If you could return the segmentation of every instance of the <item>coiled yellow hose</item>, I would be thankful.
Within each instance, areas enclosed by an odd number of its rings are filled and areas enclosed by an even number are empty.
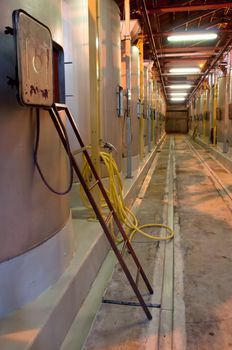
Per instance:
[[[103,162],[107,170],[109,177],[108,185],[106,191],[117,214],[121,222],[124,226],[127,235],[130,241],[131,241],[136,233],[139,233],[147,238],[160,241],[164,241],[172,239],[175,233],[170,227],[165,225],[161,224],[152,223],[139,226],[138,221],[136,217],[130,209],[125,205],[123,195],[123,187],[122,180],[115,161],[112,156],[112,153],[101,152],[100,155]],[[151,234],[146,233],[143,229],[149,227],[156,227],[163,228],[170,232],[170,234],[166,236],[158,236]],[[90,169],[86,160],[84,158],[82,173],[88,186],[89,186],[92,180],[92,174]],[[91,209],[91,206],[86,196],[82,187],[80,187],[80,193],[83,204],[88,208]],[[121,240],[114,233],[113,226],[113,222],[111,219],[110,225],[111,229],[111,233],[116,243],[121,243]],[[106,203],[102,201],[101,205],[103,208],[107,207]]]

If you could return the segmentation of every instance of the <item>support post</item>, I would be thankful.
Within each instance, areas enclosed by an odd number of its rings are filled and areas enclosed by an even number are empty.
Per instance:
[[[153,79],[153,83],[152,100],[153,111],[152,116],[151,128],[152,136],[152,142],[153,148],[155,145],[155,120],[157,104],[156,101],[156,82],[155,78],[156,80],[155,73]]]
[[[125,0],[124,4],[125,18],[125,45],[126,67],[126,99],[127,103],[126,108],[126,129],[127,159],[127,173],[126,177],[128,178],[132,178],[132,141],[131,118],[130,110],[131,98],[131,46],[130,23],[130,0]]]
[[[217,121],[216,117],[217,105],[217,100],[218,94],[217,90],[218,90],[217,76],[215,73],[215,78],[213,92],[214,93],[213,98],[213,146],[216,146],[217,142]]]
[[[158,83],[157,86],[157,105],[156,118],[155,122],[156,126],[156,142],[157,144],[160,138],[159,122],[160,114],[160,87]]]
[[[211,73],[210,76],[210,96],[209,100],[210,108],[210,113],[209,130],[209,144],[213,143],[213,140],[211,135],[211,131],[213,127],[213,116],[214,112],[213,99],[214,99],[213,95],[214,93],[212,79],[213,81],[213,73]]]
[[[206,136],[206,119],[207,103],[207,85],[205,81],[204,83],[204,93],[203,108],[203,140],[205,140]]]
[[[144,63],[143,65],[144,58],[143,41],[144,43],[143,35],[141,35],[138,41],[137,46],[139,50],[140,68],[140,102],[143,107],[144,101]],[[140,141],[140,159],[141,161],[144,157],[144,114],[143,116],[144,110],[140,116],[140,131],[139,135]]]
[[[90,90],[89,97],[90,110],[91,132],[91,144],[92,148],[91,153],[92,161],[99,175],[100,173],[100,70],[99,49],[98,22],[97,24],[98,16],[98,0],[88,0],[89,22],[89,68],[90,66],[89,77]],[[99,188],[95,187],[92,192],[95,201],[100,209],[101,196],[100,195]]]
[[[151,152],[151,142],[152,138],[151,131],[151,114],[152,96],[152,82],[149,76],[148,83],[148,103],[147,112],[148,130],[148,152]]]
[[[229,107],[230,89],[230,76],[231,78],[230,71],[230,51],[227,56],[227,64],[226,79],[225,86],[226,84],[225,93],[225,101],[224,105],[225,110],[224,119],[224,132],[223,149],[223,153],[227,153],[229,149],[229,139],[228,135],[229,131]]]
[[[200,136],[200,130],[199,125],[200,125],[199,121],[200,113],[200,99],[199,92],[198,90],[197,103],[197,108],[196,106],[197,114],[197,136]]]

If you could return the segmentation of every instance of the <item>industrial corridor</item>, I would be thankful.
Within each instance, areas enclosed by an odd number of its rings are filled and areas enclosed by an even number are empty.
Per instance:
[[[232,350],[232,0],[1,0],[0,5],[0,276],[0,350]]]
[[[165,242],[158,242],[138,234],[134,237],[132,244],[154,288],[154,294],[149,296],[143,283],[141,288],[147,304],[150,305],[153,318],[148,324],[145,317],[141,317],[141,308],[135,307],[136,299],[124,276],[119,264],[117,264],[104,292],[99,309],[83,347],[84,350],[103,349],[174,349],[203,350],[230,349],[232,345],[231,321],[232,305],[232,278],[228,272],[231,268],[232,254],[232,228],[231,219],[232,177],[230,172],[207,150],[193,141],[191,137],[179,134],[167,136],[155,158],[133,205],[133,209],[142,225],[151,222],[162,222],[173,227],[176,233],[173,240]],[[79,348],[78,319],[73,325],[62,348],[64,350]],[[136,276],[136,269],[130,261],[130,254],[125,252],[127,261]],[[145,231],[154,235],[154,227]],[[161,228],[160,236],[165,236],[165,232]]]

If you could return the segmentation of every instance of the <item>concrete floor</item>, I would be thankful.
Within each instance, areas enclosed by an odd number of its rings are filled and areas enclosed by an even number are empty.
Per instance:
[[[175,148],[178,198],[178,208],[180,219],[182,245],[184,254],[184,294],[186,313],[187,349],[192,350],[199,349],[204,350],[208,349],[215,350],[221,349],[226,350],[232,348],[232,277],[231,273],[232,251],[232,232],[231,209],[219,194],[212,180],[206,172],[202,163],[194,156],[182,137],[176,137],[176,144]],[[206,152],[195,145],[203,158],[230,192],[232,189],[232,176]]]
[[[161,304],[161,308],[150,308],[153,317],[152,321],[148,321],[143,311],[140,307],[136,307],[104,304],[101,305],[90,333],[84,345],[83,349],[87,350],[98,349],[149,349],[170,347],[172,343],[173,313],[173,258],[173,241],[167,243],[154,241],[137,234],[133,241],[134,248],[143,266],[150,281],[154,288],[154,295],[149,295],[144,284],[140,282],[139,287],[147,303]],[[173,226],[173,195],[173,191],[170,187],[174,180],[170,181],[169,176],[172,172],[173,163],[171,156],[171,141],[167,141],[161,151],[157,160],[157,165],[154,172],[151,172],[149,182],[145,194],[142,196],[142,201],[137,216],[141,224],[150,223],[165,223]],[[121,301],[136,301],[134,294],[119,265],[117,264],[111,279],[104,294],[104,299]],[[132,263],[129,255],[125,256],[128,263],[135,276],[136,270]],[[159,229],[153,229],[146,230],[150,233],[154,232],[159,233]],[[161,235],[166,234],[162,230]],[[137,198],[141,198],[140,193]]]
[[[194,144],[201,159],[197,157],[183,135],[168,136],[159,157],[156,168],[152,176],[138,212],[138,218],[141,223],[156,222],[163,222],[174,226],[176,233],[175,239],[171,242],[158,244],[137,235],[133,244],[155,291],[154,296],[149,296],[142,282],[140,287],[146,301],[161,304],[161,308],[150,308],[154,320],[148,321],[140,307],[121,306],[117,305],[101,304],[94,321],[92,328],[82,349],[87,350],[141,349],[210,350],[228,350],[232,348],[232,279],[231,271],[232,253],[232,225],[231,217],[232,177],[230,173],[213,158],[209,152]],[[117,264],[115,270],[104,294],[104,298],[120,300],[135,300],[133,293],[120,268]],[[220,179],[221,185],[216,183],[205,166],[210,168],[215,177]],[[219,188],[222,184],[225,190]]]

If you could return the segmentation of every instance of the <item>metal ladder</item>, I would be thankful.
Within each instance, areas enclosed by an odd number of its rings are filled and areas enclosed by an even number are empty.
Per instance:
[[[122,268],[139,302],[139,304],[143,309],[148,319],[151,320],[152,316],[145,301],[138,288],[138,276],[141,276],[150,294],[153,294],[153,290],[135,252],[117,215],[110,200],[99,176],[93,164],[86,147],[83,142],[73,117],[67,106],[62,104],[55,104],[51,107],[46,109],[49,113],[63,145],[68,154],[68,148],[64,132],[65,128],[64,124],[58,111],[65,111],[67,117],[70,124],[81,147],[77,152],[83,152],[89,166],[95,179],[95,183],[88,188],[88,187],[79,168],[74,156],[70,153],[72,167],[78,177],[88,199],[91,204],[96,216],[99,221],[106,236]],[[107,224],[112,217],[118,229],[122,236],[124,242],[124,246],[126,247],[138,269],[136,279],[133,278],[123,257],[123,255],[114,241],[111,235],[109,228]],[[96,186],[98,186],[109,209],[109,213],[105,219],[100,211],[92,194],[91,191]]]

